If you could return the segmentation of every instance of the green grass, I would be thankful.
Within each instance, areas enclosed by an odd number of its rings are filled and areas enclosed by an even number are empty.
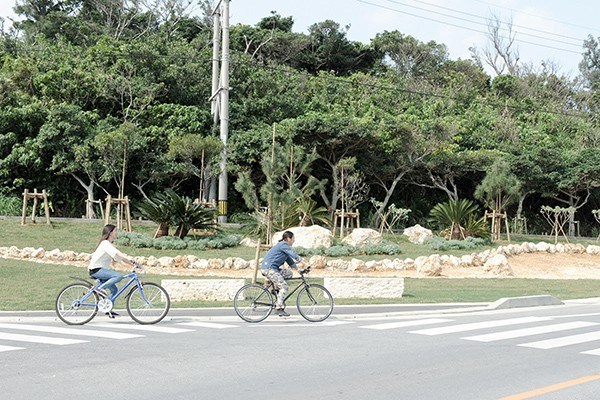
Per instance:
[[[600,292],[600,280],[485,279],[406,278],[404,296],[400,299],[335,299],[336,304],[430,303],[451,302],[490,302],[505,297],[549,294],[561,299],[596,297]],[[73,280],[69,276],[87,277],[85,269],[69,266],[33,263],[25,261],[0,259],[0,310],[51,310],[59,290]],[[102,221],[87,222],[81,221],[54,221],[51,227],[43,224],[20,226],[20,219],[0,219],[0,246],[10,246],[68,250],[90,253],[94,250],[103,225]],[[404,253],[396,256],[360,256],[364,260],[376,260],[386,258],[414,258],[432,253],[428,246],[411,244],[401,235],[389,236],[385,238],[400,244]],[[195,255],[202,258],[240,257],[248,260],[254,258],[255,248],[240,247],[200,251],[184,250],[184,254]],[[170,256],[181,255],[182,251],[170,250],[142,249],[123,247],[122,251],[133,256]],[[188,301],[175,303],[173,307],[208,307],[231,306],[231,302],[205,302]],[[552,238],[525,236],[513,237],[513,243],[547,241],[552,243]],[[154,233],[155,225],[133,221],[133,229],[137,232]],[[144,280],[158,282],[162,279],[176,279],[182,277],[165,275],[145,275]],[[439,253],[457,255],[470,254],[474,250],[453,250]],[[585,244],[598,244],[594,239],[581,239],[574,242]],[[506,243],[502,241],[491,246],[476,248],[476,253]],[[117,303],[117,307],[123,307],[121,298]]]
[[[404,297],[394,299],[335,299],[335,304],[405,304],[459,302],[489,302],[504,297],[547,294],[563,299],[594,297],[600,293],[600,280],[545,280],[523,279],[478,279],[406,278]],[[62,288],[73,281],[72,277],[88,278],[84,268],[69,266],[37,263],[18,260],[0,259],[0,310],[7,311],[34,310],[53,310],[55,298]],[[184,301],[171,303],[173,308],[184,307],[194,308],[207,307],[232,307],[231,302]],[[143,276],[143,280],[160,283],[161,279],[181,279],[179,276],[147,274]],[[124,308],[123,296],[116,303],[116,308]]]

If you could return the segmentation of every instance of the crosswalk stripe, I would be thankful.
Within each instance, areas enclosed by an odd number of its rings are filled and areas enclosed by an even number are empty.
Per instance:
[[[318,327],[344,325],[354,323],[351,321],[335,321],[331,320],[333,321],[312,322],[299,323],[295,321],[290,321],[286,323],[277,323],[265,322],[260,324],[256,324],[248,325],[250,327],[258,327],[256,328],[265,327],[305,327],[309,326],[314,327],[312,326]]]
[[[379,330],[393,329],[396,328],[417,326],[434,324],[446,322],[450,322],[454,321],[450,319],[434,318],[428,318],[430,319],[425,319],[405,321],[401,321],[389,323],[378,324],[374,325],[360,326],[360,328]]]
[[[88,336],[115,339],[127,339],[139,337],[143,337],[143,335],[121,333],[121,332],[102,331],[80,328],[68,328],[22,324],[0,323],[0,329],[12,329],[34,331],[40,332],[61,334],[83,336]]]
[[[594,341],[600,340],[600,331],[595,331],[586,333],[545,340],[521,344],[518,346],[544,349],[548,349],[561,347]]]
[[[454,325],[443,327],[426,329],[415,331],[411,331],[408,333],[412,333],[432,336],[451,333],[464,332],[474,330],[497,327],[515,325],[536,322],[541,322],[553,319],[549,317],[522,317],[520,318],[488,321],[482,322]]]
[[[581,352],[581,354],[597,355],[600,356],[600,348],[592,350]]]
[[[121,323],[93,323],[88,326],[98,327],[120,329],[145,331],[163,333],[176,333],[193,332],[194,330],[190,329],[186,329],[169,327],[150,325],[129,324]]]
[[[186,322],[178,323],[177,325],[193,326],[200,327],[219,329],[232,328],[238,327],[237,325],[233,325],[217,323],[201,322],[197,321],[194,321],[190,322]]]
[[[462,338],[462,339],[483,342],[489,342],[535,335],[540,334],[563,331],[567,330],[599,325],[599,323],[579,321],[549,325],[530,328],[526,328],[493,333]]]
[[[81,343],[85,343],[88,341],[82,340],[70,339],[49,337],[32,335],[12,334],[10,333],[0,332],[0,340],[4,340],[19,341],[37,343],[49,344],[58,345],[65,345]]]
[[[6,346],[0,345],[0,352],[9,351],[18,350],[25,349],[21,347]]]

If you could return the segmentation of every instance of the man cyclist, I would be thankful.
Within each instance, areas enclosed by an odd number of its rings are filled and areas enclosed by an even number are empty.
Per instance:
[[[302,263],[302,259],[291,247],[294,242],[294,234],[290,231],[285,231],[281,240],[266,253],[261,265],[261,273],[273,283],[275,288],[278,292],[276,302],[276,311],[280,317],[286,317],[291,315],[284,310],[284,299],[288,291],[289,286],[285,280],[291,278],[293,274],[291,269],[280,269],[285,262],[292,268],[297,268],[297,264]]]

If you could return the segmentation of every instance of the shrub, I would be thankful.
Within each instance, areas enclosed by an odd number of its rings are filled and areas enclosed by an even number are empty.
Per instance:
[[[431,237],[425,242],[432,250],[441,251],[445,251],[453,249],[474,249],[478,247],[484,246],[490,243],[489,239],[478,238],[468,237],[464,240],[447,240],[443,238],[439,237]]]
[[[338,257],[349,256],[353,254],[355,254],[354,249],[353,247],[347,246],[333,246],[325,250],[325,255],[327,256],[334,257]]]

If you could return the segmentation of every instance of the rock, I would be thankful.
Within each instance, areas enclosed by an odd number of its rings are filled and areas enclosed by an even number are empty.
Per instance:
[[[325,257],[320,255],[315,255],[311,257],[310,256],[309,262],[308,262],[311,267],[317,269],[324,269],[326,265],[327,261]]]
[[[321,247],[328,248],[332,246],[333,242],[333,235],[331,231],[318,225],[314,225],[309,227],[295,227],[287,229],[293,233],[295,238],[294,247],[302,247],[308,249],[318,248]],[[273,234],[273,243],[278,242],[282,237],[284,230]]]
[[[508,260],[506,256],[502,254],[497,254],[487,260],[484,265],[484,272],[495,277],[499,277],[514,276],[514,273],[509,264]]]
[[[418,224],[411,227],[404,229],[403,234],[408,236],[408,240],[412,243],[418,244],[422,244],[429,238],[433,236],[433,234],[431,230],[424,228]]]
[[[366,228],[357,228],[353,230],[351,234],[345,237],[342,241],[344,243],[356,247],[381,243],[382,239],[382,235],[375,230]]]
[[[250,247],[257,247],[258,243],[258,240],[245,237],[247,238],[243,238],[240,242],[240,245]]]
[[[535,251],[540,252],[547,252],[549,251],[551,246],[549,243],[544,242],[540,242],[536,244],[535,245]]]
[[[164,268],[169,268],[174,266],[172,257],[165,257],[167,256],[158,258],[157,262],[157,266]]]
[[[594,245],[588,245],[586,249],[586,253],[597,255],[595,254],[600,254],[600,246]]]
[[[441,259],[439,255],[435,254],[428,257],[419,257],[415,260],[415,264],[417,267],[417,272],[425,276],[433,277],[441,275],[442,269]],[[425,258],[425,260],[421,261],[422,258]]]

